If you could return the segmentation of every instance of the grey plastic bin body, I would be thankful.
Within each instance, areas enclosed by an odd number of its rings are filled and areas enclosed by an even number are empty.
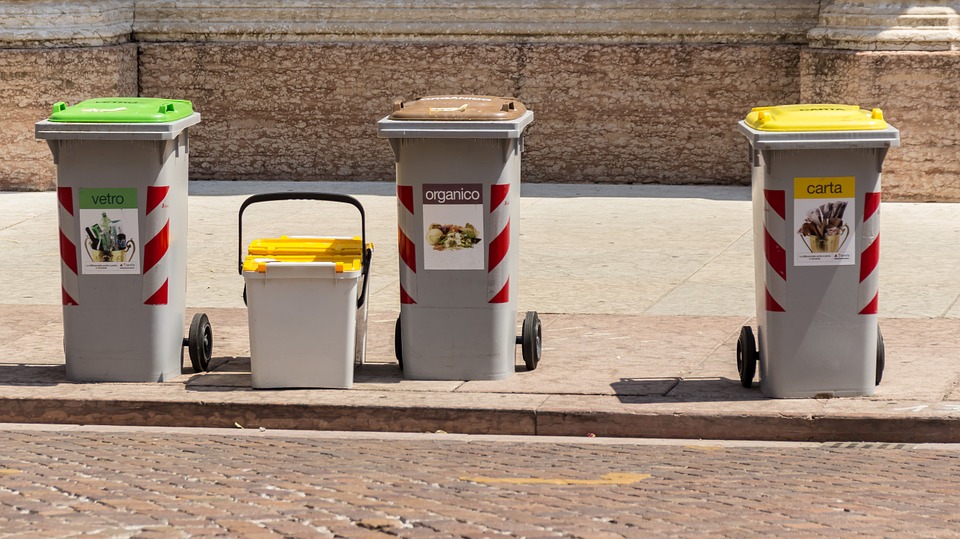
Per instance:
[[[182,374],[186,282],[189,127],[200,122],[200,114],[195,114],[167,123],[69,123],[42,121],[36,125],[36,137],[48,140],[57,169],[63,298],[64,342],[67,377],[75,381],[151,382],[167,380]],[[126,250],[114,250],[114,260],[98,253],[90,227],[90,212],[107,214],[106,208],[123,198],[124,212],[108,215],[125,237]]]
[[[756,130],[741,120],[738,130],[749,140],[752,184],[760,386],[763,395],[780,399],[825,396],[872,396],[877,385],[879,235],[881,167],[888,148],[899,144],[899,132],[893,128],[869,131],[772,132]],[[824,204],[845,202],[846,210],[834,247],[826,248],[800,233],[809,214]]]
[[[378,136],[389,138],[395,153],[399,228],[401,306],[400,323],[404,377],[415,379],[452,380],[493,380],[505,378],[515,373],[517,309],[519,261],[518,257],[520,176],[523,131],[533,120],[533,111],[525,111],[516,119],[488,121],[414,120],[382,119],[378,124]],[[477,240],[473,246],[462,246],[464,239],[447,226],[472,227]]]

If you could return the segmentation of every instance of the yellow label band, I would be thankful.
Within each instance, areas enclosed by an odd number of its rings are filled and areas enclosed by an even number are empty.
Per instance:
[[[821,177],[799,178],[794,178],[794,198],[828,198],[832,199],[849,198],[855,198],[856,194],[855,189],[855,177],[849,176],[844,177]]]

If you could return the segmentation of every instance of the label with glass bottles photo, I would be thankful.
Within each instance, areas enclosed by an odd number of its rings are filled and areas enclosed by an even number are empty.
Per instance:
[[[80,190],[79,214],[81,234],[81,266],[83,274],[140,274],[138,250],[140,246],[139,235],[137,188],[85,188]]]

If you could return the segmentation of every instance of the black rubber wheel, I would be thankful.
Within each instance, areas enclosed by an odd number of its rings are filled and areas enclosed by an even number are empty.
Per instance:
[[[187,342],[191,363],[195,372],[201,372],[209,370],[209,364],[212,356],[213,336],[212,328],[206,315],[201,313],[194,314],[189,331]]]
[[[399,316],[395,325],[395,355],[398,362],[401,370],[403,369],[402,348],[401,326],[401,322]]]
[[[528,311],[522,326],[521,344],[522,356],[527,370],[535,370],[541,358],[542,352],[542,325],[536,311]]]
[[[877,355],[876,376],[875,381],[876,385],[880,385],[885,365],[885,350],[883,338],[879,326],[877,329]]]
[[[743,326],[737,344],[737,366],[742,386],[746,388],[751,388],[754,377],[756,373],[756,367],[759,354],[756,347],[756,343],[751,326]]]

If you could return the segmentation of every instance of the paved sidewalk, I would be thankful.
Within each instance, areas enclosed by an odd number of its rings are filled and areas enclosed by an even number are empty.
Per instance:
[[[187,316],[207,312],[215,333],[213,371],[193,374],[187,359],[182,377],[159,384],[70,383],[63,366],[57,214],[55,193],[0,193],[0,281],[4,282],[0,319],[0,422],[21,422],[414,431],[544,435],[767,439],[771,440],[960,441],[960,304],[960,281],[954,275],[960,261],[960,204],[884,203],[880,309],[888,363],[876,396],[865,398],[776,400],[739,386],[735,363],[736,338],[742,324],[754,323],[752,216],[747,187],[524,185],[520,213],[520,312],[538,310],[544,323],[544,354],[539,369],[527,373],[518,357],[516,374],[506,381],[462,382],[404,380],[393,356],[393,325],[399,309],[395,203],[392,184],[304,184],[195,182],[191,184]],[[357,372],[353,390],[251,390],[247,322],[241,296],[244,281],[237,273],[237,211],[243,199],[254,192],[313,189],[355,194],[366,207],[369,239],[375,243],[367,365]],[[254,206],[245,213],[245,240],[282,234],[354,234],[357,222],[352,208],[320,208],[315,202],[295,201]]]

